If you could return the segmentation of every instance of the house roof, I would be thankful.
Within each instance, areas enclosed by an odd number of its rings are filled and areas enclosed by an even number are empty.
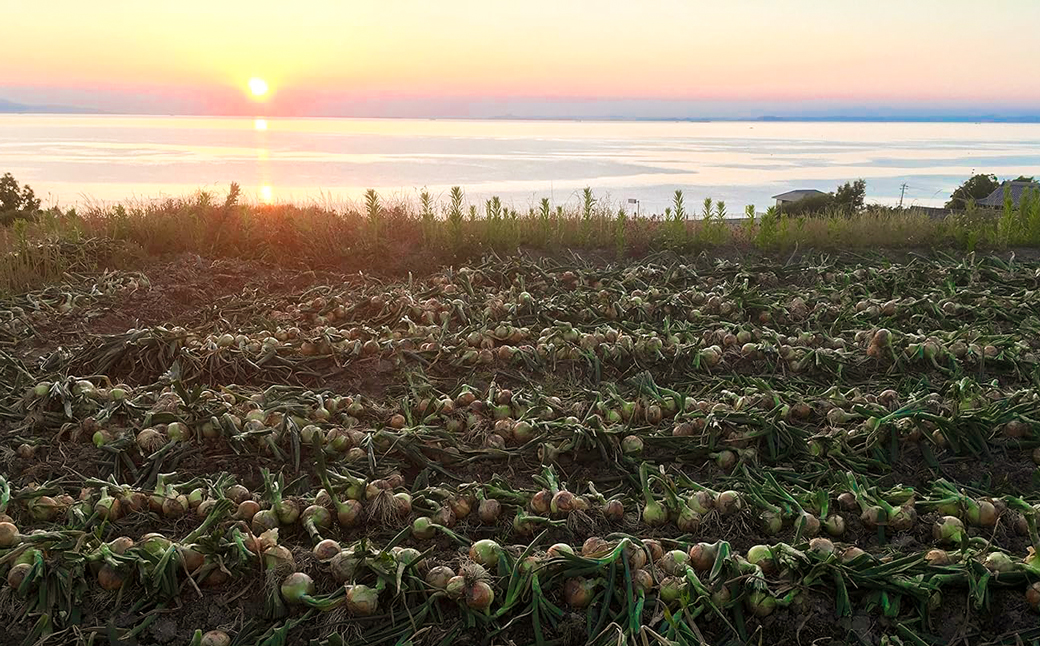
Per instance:
[[[772,197],[772,199],[787,201],[796,201],[807,197],[826,194],[816,189],[800,189],[789,191]]]
[[[1021,200],[1022,196],[1027,190],[1040,191],[1040,183],[1036,182],[1014,181],[1004,181],[1002,185],[985,198],[978,201],[977,205],[981,206],[996,207],[1003,207],[1005,200],[1005,190],[1009,193],[1014,206],[1018,206]]]

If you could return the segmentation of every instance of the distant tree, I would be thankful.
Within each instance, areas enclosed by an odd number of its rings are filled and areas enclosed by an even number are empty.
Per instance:
[[[5,173],[0,179],[0,213],[14,213],[31,214],[39,210],[40,202],[29,185],[21,186],[10,173]]]
[[[1034,182],[1036,181],[1034,177],[1030,176],[1028,176],[1028,177],[1024,175],[1010,181],[1019,182]]]
[[[945,209],[965,209],[969,201],[975,201],[983,199],[1001,186],[997,176],[990,174],[976,174],[961,185],[952,193],[950,199],[945,205]]]
[[[851,215],[859,212],[864,208],[866,183],[864,179],[859,179],[853,182],[848,182],[838,187],[834,195],[834,206],[846,215]]]
[[[796,201],[783,204],[780,210],[785,216],[793,216],[823,214],[833,209],[835,202],[834,194],[826,193],[824,194],[814,195],[802,198]]]

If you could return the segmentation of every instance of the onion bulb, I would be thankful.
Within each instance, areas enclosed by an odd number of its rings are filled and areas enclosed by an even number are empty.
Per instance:
[[[691,547],[689,551],[690,565],[697,571],[702,572],[710,570],[714,565],[717,555],[717,547],[713,544],[701,542]]]
[[[347,588],[346,597],[347,608],[351,613],[361,616],[369,616],[375,613],[378,608],[378,593],[376,590],[364,585],[352,585]]]
[[[1035,609],[1040,609],[1040,582],[1033,582],[1026,590],[1025,596],[1028,603]]]
[[[20,541],[20,537],[18,529],[13,523],[4,521],[6,522],[0,522],[0,549],[6,549],[17,545]]]
[[[306,574],[302,572],[294,572],[286,577],[281,584],[280,589],[282,595],[286,602],[292,605],[296,605],[304,602],[305,598],[313,594],[315,590],[315,586],[313,580]]]
[[[654,499],[649,499],[643,509],[642,516],[644,522],[650,526],[660,526],[667,522],[668,518],[668,509],[662,504]]]
[[[431,587],[442,590],[446,589],[448,582],[455,576],[453,571],[448,566],[436,566],[427,573],[425,580]]]
[[[480,565],[486,567],[497,566],[501,548],[495,541],[488,539],[483,539],[476,542],[470,547],[469,554],[470,559]]]
[[[685,587],[685,580],[677,577],[667,577],[661,581],[659,591],[660,600],[667,604],[671,603],[679,599],[683,592]]]
[[[324,539],[316,544],[312,551],[315,557],[324,562],[330,560],[340,553],[341,551],[340,545],[335,540],[329,539]]]
[[[595,593],[595,582],[582,577],[574,577],[566,580],[564,587],[564,598],[568,605],[576,609],[585,608],[591,603]]]
[[[493,524],[497,522],[501,513],[501,505],[497,500],[491,499],[484,499],[479,502],[477,513],[482,523],[489,524]]]
[[[469,608],[477,611],[486,612],[490,607],[494,599],[494,593],[491,587],[484,581],[478,580],[467,588],[465,594],[466,603]]]
[[[11,567],[11,568],[8,572],[7,579],[8,585],[12,588],[16,590],[21,586],[25,578],[32,569],[32,565],[28,563],[19,563]],[[103,568],[108,566],[106,564]]]
[[[717,497],[715,502],[715,506],[722,515],[730,515],[739,512],[743,507],[743,503],[740,495],[737,491],[722,491]]]
[[[960,544],[964,536],[964,527],[961,520],[952,516],[945,516],[938,521],[933,527],[933,538],[937,541],[944,544]]]
[[[777,605],[777,600],[767,592],[756,591],[749,594],[745,599],[745,603],[749,611],[757,617],[765,617],[771,614],[775,609]]]
[[[664,554],[657,564],[663,570],[668,574],[674,576],[680,576],[685,573],[685,569],[690,561],[690,556],[685,552],[681,550],[673,550]]]
[[[231,640],[230,636],[225,632],[218,630],[212,630],[205,633],[202,637],[199,646],[230,646]]]

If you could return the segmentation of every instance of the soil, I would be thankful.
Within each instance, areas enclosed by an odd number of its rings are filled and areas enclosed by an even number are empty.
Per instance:
[[[264,328],[273,307],[306,300],[308,292],[331,286],[346,290],[372,284],[358,275],[332,271],[300,272],[258,262],[179,256],[161,259],[144,271],[150,286],[107,298],[88,312],[75,311],[36,326],[36,335],[11,349],[30,370],[52,356],[65,356],[133,328],[180,326],[205,333]],[[965,455],[948,448],[923,449],[926,443],[900,442],[896,455],[876,475],[878,488],[910,487],[925,493],[941,478],[965,490],[1034,498],[1038,488],[1030,446],[995,439],[990,456]],[[912,614],[889,619],[870,605],[866,591],[851,591],[851,616],[838,616],[834,598],[808,587],[802,600],[761,619],[748,618],[745,644],[883,644]],[[490,431],[487,425],[473,430],[472,442],[449,441],[439,454],[426,447],[422,458],[395,450],[373,451],[381,472],[395,470],[409,483],[423,477],[429,485],[452,487],[463,481],[487,484],[499,478],[515,490],[535,489],[542,467],[537,442],[503,452],[485,451],[475,444]],[[235,453],[225,441],[195,443],[173,451],[156,463],[135,450],[123,452],[132,464],[120,463],[119,480],[150,488],[158,472],[177,471],[183,478],[225,472],[254,492],[263,491],[262,470],[283,471],[290,482],[301,478],[289,495],[321,488],[311,447],[301,448],[299,468],[269,453]],[[260,572],[218,587],[184,591],[170,607],[153,607],[154,618],[136,638],[139,644],[187,644],[197,628],[243,633],[262,610],[266,582]],[[588,538],[618,531],[659,540],[667,547],[725,540],[740,554],[753,546],[795,542],[796,532],[789,519],[778,534],[766,535],[757,511],[746,510],[728,517],[709,511],[696,532],[684,533],[674,525],[647,527],[630,501],[620,528],[597,513],[550,529],[541,538],[541,548],[560,541],[579,546]],[[1019,583],[1008,587],[993,584],[986,608],[974,608],[967,592],[955,587],[913,632],[937,644],[994,644],[1037,626],[1036,612],[1026,601]],[[625,490],[638,480],[639,463],[666,464],[692,481],[722,490],[740,474],[720,468],[705,447],[677,453],[667,439],[654,435],[639,458],[609,458],[590,448],[561,454],[553,465],[562,484],[575,490],[592,479],[602,488]],[[575,361],[547,374],[532,374],[517,367],[467,368],[433,361],[422,374],[442,392],[456,392],[463,382],[484,393],[490,383],[521,393],[539,386],[552,393],[556,384],[594,382],[595,389],[620,388],[643,368],[637,364],[589,366]],[[340,366],[333,359],[318,357],[297,364],[291,379],[304,387],[394,404],[411,396],[409,365],[377,355]],[[100,456],[87,434],[73,442],[73,428],[59,441],[40,444],[29,461],[8,450],[0,469],[15,491],[31,483],[81,483],[85,478],[106,479],[115,475],[115,453]],[[939,514],[923,513],[911,531],[893,532],[864,527],[859,512],[832,510],[846,522],[841,547],[856,546],[880,559],[892,553],[920,553],[936,547],[930,530]],[[110,595],[93,591],[84,599],[81,631],[107,640],[107,626],[141,626],[142,614],[130,611],[131,598],[116,605]],[[120,536],[136,539],[151,531],[181,537],[194,529],[200,520],[191,514],[177,520],[145,512],[120,519],[101,529],[105,540]],[[294,630],[287,644],[317,643],[335,632],[356,637],[386,621],[325,613]],[[513,532],[513,508],[508,507],[495,524],[483,524],[471,515],[453,527],[453,531],[472,540],[490,538],[508,546],[531,539]],[[1029,537],[1017,532],[1008,514],[992,527],[968,527],[968,536],[1018,556],[1031,547]],[[334,590],[324,567],[306,549],[311,540],[299,525],[281,528],[281,544],[295,546],[298,569],[312,575],[322,594]],[[106,373],[136,388],[147,388],[172,366],[140,366],[139,357],[128,357]],[[585,613],[568,611],[544,636],[558,644],[584,644],[590,639]],[[400,543],[427,552],[430,560],[456,566],[465,560],[458,544],[442,534],[430,542],[407,538]],[[529,622],[521,622],[495,639],[474,628],[452,638],[457,644],[531,643],[535,639]],[[346,545],[364,538],[384,545],[403,527],[367,525],[349,530],[334,526],[322,534]],[[284,373],[236,364],[234,384],[256,390],[285,382]],[[9,620],[11,642],[26,640],[34,624],[11,609],[18,606],[7,589],[0,598],[0,616]],[[692,621],[707,643],[718,644],[734,638],[731,628],[717,618],[704,615]],[[444,603],[442,620],[415,643],[436,643],[463,614],[452,604]],[[725,369],[729,379],[777,378],[758,364],[735,361]],[[33,435],[32,425],[16,424],[4,416],[5,446],[12,449]],[[843,386],[860,385],[869,390],[878,377],[870,367],[844,376]],[[795,461],[776,460],[763,471],[801,473],[807,467],[800,453]],[[653,374],[659,386],[678,387],[679,368],[664,366]],[[211,388],[229,384],[217,370],[198,372],[196,381]],[[683,384],[709,394],[718,389],[711,374]],[[845,470],[845,456],[823,456],[818,461],[834,471]],[[649,600],[643,619],[661,626],[662,611]],[[886,261],[903,262],[913,257],[913,251],[884,253]],[[20,528],[33,524],[24,509],[10,511]],[[41,645],[80,637],[72,631],[33,643]],[[580,260],[602,267],[606,255],[588,254]],[[345,466],[367,476],[371,466],[366,461]],[[546,593],[556,606],[567,608],[557,589]],[[917,375],[923,381],[945,379],[938,371]],[[1037,253],[1018,251],[1019,260],[1036,260]],[[791,277],[791,285],[809,285],[809,277]],[[71,374],[83,374],[89,363],[72,366]],[[721,260],[742,261],[736,250],[729,258],[724,250]],[[822,413],[805,424],[824,426]],[[451,458],[449,448],[470,451]],[[500,284],[507,291],[512,280],[504,276]],[[370,419],[364,425],[382,426],[382,420]],[[794,253],[788,263],[807,257]],[[1008,384],[1031,387],[1004,377]]]

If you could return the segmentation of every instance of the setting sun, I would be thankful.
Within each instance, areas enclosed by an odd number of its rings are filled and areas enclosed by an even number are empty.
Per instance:
[[[262,78],[255,77],[248,80],[248,86],[252,95],[256,97],[264,97],[268,92],[268,83]]]

